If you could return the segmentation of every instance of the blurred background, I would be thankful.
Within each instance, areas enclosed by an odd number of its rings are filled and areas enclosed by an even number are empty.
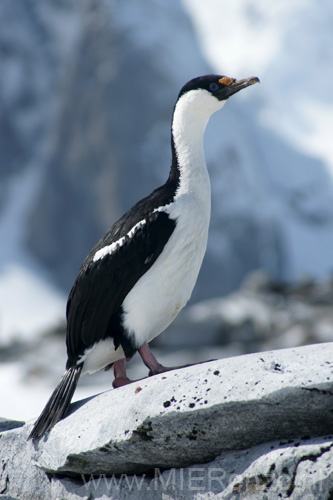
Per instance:
[[[65,340],[65,309],[67,296],[82,261],[98,239],[125,210],[166,180],[170,164],[170,124],[174,103],[181,86],[194,76],[213,72],[239,78],[258,75],[262,83],[237,95],[208,123],[205,139],[206,158],[212,182],[212,220],[207,254],[191,302],[167,331],[154,341],[155,354],[167,365],[333,340],[333,92],[333,3],[315,0],[241,0],[234,2],[223,0],[139,0],[127,3],[121,0],[1,0],[0,7],[0,386],[1,416],[23,420],[37,416],[63,372],[66,359]],[[74,400],[111,388],[112,373],[101,373],[81,379]],[[144,376],[146,371],[136,356],[130,363],[131,376]]]

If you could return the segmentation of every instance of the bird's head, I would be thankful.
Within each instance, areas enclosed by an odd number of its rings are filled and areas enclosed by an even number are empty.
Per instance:
[[[236,93],[245,88],[259,82],[259,78],[254,76],[239,80],[225,76],[212,74],[194,78],[185,84],[180,91],[177,102],[182,101],[190,105],[193,110],[196,108],[206,109],[209,114],[213,113],[222,107],[227,99]]]

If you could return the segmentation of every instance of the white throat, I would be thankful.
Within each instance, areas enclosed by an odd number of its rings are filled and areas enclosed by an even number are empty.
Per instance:
[[[211,115],[223,107],[225,101],[220,101],[207,91],[202,89],[197,89],[184,94],[177,102],[174,112],[172,126],[172,131],[180,173],[180,179],[177,197],[186,193],[195,195],[200,198],[209,199],[209,208],[210,206],[210,183],[205,160],[204,149],[204,132]]]
[[[172,126],[173,139],[178,161],[179,174],[179,184],[173,201],[154,210],[164,212],[176,222],[174,230],[163,250],[153,266],[140,279],[127,296],[123,303],[123,323],[129,335],[132,335],[138,346],[154,338],[170,324],[189,299],[196,282],[206,249],[210,216],[210,184],[204,156],[203,139],[205,128],[211,114],[221,108],[224,104],[205,91],[194,90],[185,94],[178,100],[175,108]]]

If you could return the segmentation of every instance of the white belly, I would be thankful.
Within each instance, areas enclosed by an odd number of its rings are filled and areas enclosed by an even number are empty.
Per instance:
[[[171,216],[177,219],[177,225],[170,239],[164,248],[162,253],[148,272],[142,276],[135,286],[125,299],[123,305],[124,312],[123,323],[129,335],[131,335],[139,348],[144,342],[148,342],[161,333],[174,319],[190,298],[200,270],[207,244],[210,211],[203,210],[193,202],[185,202],[169,211]]]
[[[210,183],[204,157],[203,136],[209,117],[224,105],[225,101],[219,101],[206,90],[200,89],[185,94],[178,99],[173,115],[172,132],[180,177],[174,203],[157,210],[166,211],[171,218],[177,221],[175,230],[158,258],[147,273],[140,279],[126,297],[123,303],[123,324],[127,332],[135,342],[138,348],[158,335],[170,324],[189,299],[194,288],[206,249],[210,214]],[[94,371],[124,356],[120,346],[115,352],[112,338],[97,344],[81,358],[85,360],[83,371]],[[96,261],[112,251],[111,247],[95,254]]]
[[[123,323],[128,335],[130,335],[139,348],[144,342],[148,342],[161,333],[173,320],[188,301],[194,288],[206,249],[210,211],[204,209],[192,201],[173,206],[171,216],[177,219],[177,225],[170,239],[159,257],[150,269],[137,283],[126,297],[123,303]],[[121,345],[115,352],[113,338],[98,341],[92,348],[87,349],[81,359],[84,363],[82,373],[92,373],[124,357],[124,353]]]
[[[112,363],[125,357],[124,352],[120,345],[116,351],[114,348],[114,341],[112,337],[107,339],[98,341],[92,348],[87,349],[83,355],[80,359],[80,361],[85,361],[82,370],[82,375],[86,373],[93,373],[103,368]]]

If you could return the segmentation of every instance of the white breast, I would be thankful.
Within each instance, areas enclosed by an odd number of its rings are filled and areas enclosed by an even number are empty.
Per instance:
[[[211,115],[223,106],[224,102],[219,101],[205,90],[196,90],[179,98],[175,108],[172,127],[173,135],[180,173],[180,183],[174,200],[170,205],[156,209],[165,212],[176,221],[175,229],[161,254],[151,268],[140,279],[126,297],[123,303],[123,324],[127,332],[131,336],[139,348],[144,342],[148,342],[161,333],[173,320],[189,299],[194,288],[206,249],[210,216],[210,184],[204,156],[203,139],[205,128]],[[122,349],[114,350],[112,338],[98,343],[83,356],[84,363],[83,372],[93,372],[124,356]],[[111,253],[115,249],[111,245],[95,255],[94,260],[102,259],[106,253]]]
[[[170,214],[178,208],[181,212],[178,218],[176,227],[170,239],[167,243],[158,259],[146,274],[142,276],[135,286],[127,296],[123,304],[124,313],[123,323],[128,333],[132,335],[139,348],[144,342],[148,342],[161,333],[173,320],[189,299],[194,288],[206,249],[209,223],[209,214],[200,211],[196,205],[189,200],[182,200],[182,208],[177,204],[166,209]]]
[[[180,183],[174,200],[169,206],[158,209],[168,213],[171,218],[177,221],[175,229],[163,251],[152,267],[137,283],[127,296],[123,304],[124,313],[123,323],[129,335],[133,337],[139,347],[161,333],[173,320],[190,298],[197,279],[206,249],[210,216],[210,183],[204,156],[203,139],[205,128],[211,114],[221,108],[224,103],[217,100],[206,91],[199,90],[183,96],[177,103],[173,119],[172,129],[180,172]]]

